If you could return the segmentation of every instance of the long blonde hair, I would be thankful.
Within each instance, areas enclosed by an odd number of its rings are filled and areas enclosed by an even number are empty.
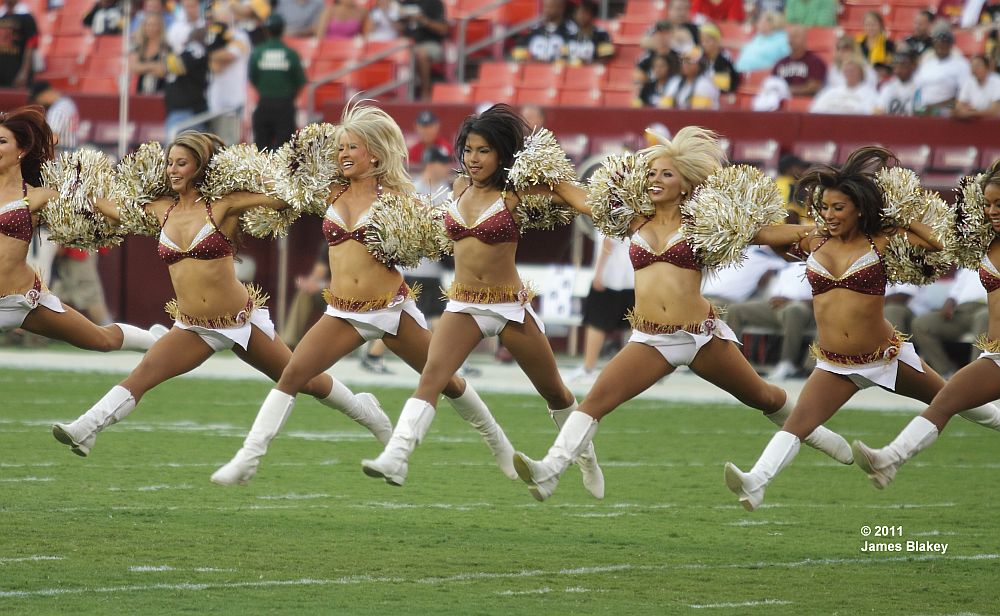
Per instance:
[[[645,148],[639,152],[649,163],[660,158],[670,157],[681,176],[683,190],[688,193],[695,187],[701,184],[715,171],[727,163],[726,158],[715,132],[701,127],[691,126],[682,128],[671,140]]]
[[[388,190],[400,193],[411,193],[416,190],[405,167],[408,161],[408,151],[400,126],[383,110],[360,101],[354,103],[348,102],[343,111],[340,124],[335,129],[334,138],[338,144],[345,133],[349,132],[359,137],[367,149],[377,161],[374,167],[362,177],[374,177]]]

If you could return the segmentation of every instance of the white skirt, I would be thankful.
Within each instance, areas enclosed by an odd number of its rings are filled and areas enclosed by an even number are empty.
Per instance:
[[[0,332],[15,329],[21,326],[29,313],[40,305],[58,313],[64,313],[65,309],[58,297],[43,287],[40,291],[33,288],[22,294],[15,294],[0,296]]]
[[[251,311],[249,318],[243,325],[229,328],[211,328],[194,325],[188,325],[175,319],[174,326],[194,332],[215,352],[231,348],[237,344],[246,351],[252,331],[250,327],[256,327],[273,340],[275,336],[275,327],[269,315],[269,310],[265,307],[260,307]]]
[[[533,319],[540,331],[544,333],[544,325],[529,303],[512,302],[498,303],[472,303],[455,300],[449,300],[445,307],[445,312],[462,313],[471,315],[479,327],[484,338],[488,338],[499,335],[509,321],[524,323],[527,314]]]
[[[849,365],[836,364],[822,359],[817,358],[816,368],[832,373],[848,377],[859,389],[863,389],[874,386],[879,386],[894,392],[895,390],[899,361],[922,373],[924,372],[920,358],[916,352],[913,344],[909,342],[902,342],[898,354],[890,359],[885,359],[865,364]]]
[[[636,330],[632,332],[629,341],[647,345],[657,350],[671,366],[689,365],[695,358],[700,349],[714,337],[739,343],[734,331],[721,319],[715,318],[710,321],[713,326],[710,333],[693,333],[682,330],[667,334],[651,334]]]
[[[352,325],[365,341],[380,339],[387,335],[396,335],[398,331],[402,313],[409,314],[422,329],[429,329],[424,316],[417,306],[416,302],[411,296],[402,302],[387,308],[363,312],[353,312],[343,311],[327,304],[324,315],[342,319]]]

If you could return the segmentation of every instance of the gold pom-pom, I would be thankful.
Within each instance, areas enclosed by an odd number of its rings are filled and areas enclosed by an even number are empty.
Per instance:
[[[617,154],[608,156],[590,178],[587,204],[592,210],[592,217],[597,228],[606,236],[624,238],[630,234],[632,223],[637,216],[651,216],[656,212],[648,194],[647,177],[648,167],[645,158],[637,154]]]
[[[43,217],[49,229],[51,241],[66,246],[87,249],[119,245],[123,238],[118,228],[112,225],[111,221],[96,209],[94,203],[96,199],[109,199],[112,195],[113,169],[108,157],[101,152],[86,147],[70,153],[64,153],[54,160],[46,162],[42,169],[43,185],[57,192],[58,196],[50,200],[43,211]]]
[[[912,170],[901,167],[891,167],[878,170],[875,177],[875,181],[882,193],[883,200],[882,217],[884,226],[899,227],[908,227],[911,222],[918,219],[922,214],[926,206],[925,196],[918,177]]]
[[[984,175],[980,174],[974,177],[968,176],[963,178],[956,190],[958,194],[953,214],[955,239],[951,248],[951,259],[961,267],[977,269],[990,244],[996,236],[985,214],[986,205],[982,184]]]
[[[745,256],[745,249],[763,227],[784,222],[787,214],[781,194],[773,180],[754,167],[746,165],[737,165],[719,169],[698,186],[690,198],[681,204],[682,231],[694,250],[699,263],[708,268],[719,268],[741,263]]]
[[[141,145],[138,149],[121,160],[116,167],[113,188],[113,201],[119,205],[120,228],[122,232],[141,235],[157,236],[160,231],[160,222],[153,213],[146,211],[145,205],[165,195],[172,194],[166,178],[164,152],[159,142],[152,141]]]
[[[299,211],[291,207],[280,210],[276,210],[265,207],[257,207],[244,212],[239,219],[245,232],[253,237],[265,239],[271,237],[283,237],[287,235],[292,225],[299,217]]]
[[[551,196],[547,195],[525,195],[520,197],[518,205],[514,208],[514,216],[518,223],[520,232],[534,229],[549,230],[571,223],[577,215],[576,211],[563,204],[555,204]]]
[[[439,235],[439,224],[435,221],[431,205],[424,195],[402,195],[385,192],[371,206],[365,237],[365,243],[370,253],[379,261],[389,266],[415,267],[424,258],[440,258],[442,245]]]
[[[931,251],[913,245],[908,241],[906,232],[900,231],[890,235],[883,256],[888,281],[894,283],[930,284],[952,268],[952,247],[955,241],[954,228],[954,212],[935,191],[920,190],[921,201],[909,222],[921,222],[930,228],[932,237],[943,245],[944,249],[939,251]]]
[[[551,188],[564,182],[575,182],[577,178],[576,171],[552,133],[547,129],[538,129],[526,138],[522,150],[515,154],[513,166],[509,169],[508,181],[515,190],[521,190],[532,186],[545,185]]]
[[[271,158],[267,153],[259,151],[254,144],[234,144],[221,149],[212,156],[207,168],[204,183],[198,188],[202,195],[210,202],[217,200],[226,195],[237,192],[247,192],[281,197],[275,189],[273,179],[274,175]]]
[[[332,184],[344,185],[346,181],[337,162],[338,145],[334,137],[335,126],[328,123],[314,123],[302,128],[287,142],[278,149],[274,156],[276,190],[282,199],[301,212],[319,215],[324,215]]]

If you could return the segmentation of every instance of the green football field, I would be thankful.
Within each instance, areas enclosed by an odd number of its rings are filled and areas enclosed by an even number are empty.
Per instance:
[[[476,434],[443,403],[430,433],[411,461],[408,482],[400,489],[362,475],[359,461],[380,451],[378,443],[349,420],[304,397],[251,484],[243,489],[211,485],[207,477],[235,452],[269,386],[266,382],[178,379],[150,392],[130,418],[100,435],[90,458],[78,458],[51,438],[50,423],[75,418],[117,381],[115,375],[4,370],[0,375],[0,613],[5,614],[584,614],[997,614],[1000,600],[1000,524],[997,520],[1000,435],[957,419],[937,444],[901,470],[896,482],[885,491],[875,491],[858,469],[839,465],[807,447],[770,488],[764,508],[747,514],[722,482],[725,460],[749,469],[775,428],[756,413],[735,405],[694,406],[651,402],[630,402],[603,422],[595,440],[608,483],[606,500],[596,501],[583,490],[578,469],[569,469],[553,499],[537,504],[522,483],[503,478]],[[484,394],[517,448],[541,458],[555,434],[539,398]],[[909,417],[907,412],[842,411],[828,424],[846,436],[882,445]],[[388,389],[375,391],[394,419],[408,392]],[[865,552],[868,543],[901,551]]]

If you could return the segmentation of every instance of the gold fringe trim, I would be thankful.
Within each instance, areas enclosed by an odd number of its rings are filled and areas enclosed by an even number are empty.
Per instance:
[[[990,339],[987,334],[981,334],[975,338],[973,345],[984,352],[1000,354],[1000,339]]]
[[[165,306],[165,312],[175,320],[189,326],[203,327],[209,329],[228,329],[243,326],[248,322],[253,311],[261,307],[268,301],[269,297],[259,286],[252,284],[245,284],[249,297],[245,309],[234,315],[228,315],[212,318],[193,317],[180,311],[176,299],[170,300]]]
[[[881,361],[888,361],[897,357],[903,343],[909,340],[910,336],[894,330],[893,336],[888,340],[888,345],[869,353],[856,355],[845,355],[824,350],[814,341],[810,346],[810,353],[815,359],[825,361],[837,365],[848,367],[869,364]]]
[[[530,303],[537,293],[530,283],[522,283],[521,287],[510,285],[491,287],[473,287],[457,282],[453,282],[448,289],[443,289],[443,298],[467,303],[482,304],[519,303],[523,305]]]
[[[416,302],[421,292],[422,288],[420,284],[416,284],[411,288],[404,282],[395,293],[369,299],[341,298],[333,295],[329,288],[323,289],[322,295],[327,304],[336,309],[344,312],[363,313],[385,309],[397,305],[411,297]]]
[[[712,304],[708,315],[705,320],[683,324],[664,324],[649,320],[638,314],[632,308],[627,312],[626,317],[632,329],[651,335],[666,335],[682,331],[693,334],[704,335],[712,335],[716,329],[715,321],[720,318],[722,311]]]

